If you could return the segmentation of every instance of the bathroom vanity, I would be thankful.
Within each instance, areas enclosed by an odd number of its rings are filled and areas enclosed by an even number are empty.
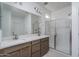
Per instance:
[[[20,40],[17,41],[18,40],[13,40],[16,42],[12,42],[13,43],[15,44],[11,44],[11,42],[6,42],[8,43],[3,43],[1,47],[0,45],[0,55],[4,56],[5,57],[37,57],[44,56],[49,50],[49,37],[44,35],[45,36],[41,36],[31,37],[30,39],[30,37],[26,39],[22,39],[22,41]],[[28,40],[27,41],[27,39],[28,39]]]
[[[42,35],[46,33],[43,33],[41,34],[41,29],[40,24],[41,26],[40,22],[41,24],[41,17],[37,15],[33,14],[23,10],[13,7],[4,3],[1,3],[1,17],[2,15],[1,22],[1,29],[2,33],[1,34],[1,38],[2,38],[0,42],[0,56],[19,57],[39,57],[44,55],[48,52],[49,48],[49,36],[45,35]],[[42,36],[37,36],[39,35],[42,34],[40,35]],[[31,35],[29,34],[33,34],[33,35]],[[34,35],[34,34],[38,34],[36,35]],[[7,25],[4,25],[5,24]]]

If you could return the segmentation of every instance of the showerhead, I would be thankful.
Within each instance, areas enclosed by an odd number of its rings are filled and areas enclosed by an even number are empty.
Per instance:
[[[49,2],[44,2],[44,5],[47,5],[48,3]]]

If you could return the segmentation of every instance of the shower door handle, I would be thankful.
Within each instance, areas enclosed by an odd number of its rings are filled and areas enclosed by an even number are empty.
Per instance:
[[[54,38],[54,49],[56,49],[56,39],[57,35],[55,33]]]
[[[54,35],[54,39],[56,39],[56,35]]]

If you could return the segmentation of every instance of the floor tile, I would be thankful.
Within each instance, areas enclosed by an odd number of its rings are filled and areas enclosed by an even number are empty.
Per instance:
[[[69,57],[71,56],[66,54],[53,49],[50,49],[47,54],[44,55],[44,57]]]

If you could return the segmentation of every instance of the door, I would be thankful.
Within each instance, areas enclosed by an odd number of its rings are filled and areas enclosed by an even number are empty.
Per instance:
[[[59,19],[57,20],[56,21],[56,50],[58,50],[68,54],[70,54],[70,43],[71,45],[70,40],[70,20],[68,19]]]
[[[55,49],[65,53],[70,54],[71,48],[71,41],[70,36],[71,38],[70,34],[71,30],[71,20],[69,19],[54,19],[56,20],[47,21],[45,24],[45,30],[46,32],[45,33],[49,35],[50,35],[49,42],[49,44],[50,48],[54,48]],[[48,33],[48,31],[49,31],[49,32]]]
[[[50,35],[49,40],[50,44],[49,42],[49,47],[51,48],[55,48],[56,47],[54,41],[56,40],[54,39],[55,33],[55,28],[56,30],[55,26],[56,22],[55,24],[55,20],[51,20],[53,21],[46,21],[45,24],[45,33],[46,35]]]
[[[56,30],[55,25],[56,25],[55,20],[51,20],[53,21],[50,21],[50,38],[49,43],[50,41],[49,45],[51,48],[55,48],[56,47],[55,44],[56,46],[55,39],[55,32],[56,34],[55,28]]]

